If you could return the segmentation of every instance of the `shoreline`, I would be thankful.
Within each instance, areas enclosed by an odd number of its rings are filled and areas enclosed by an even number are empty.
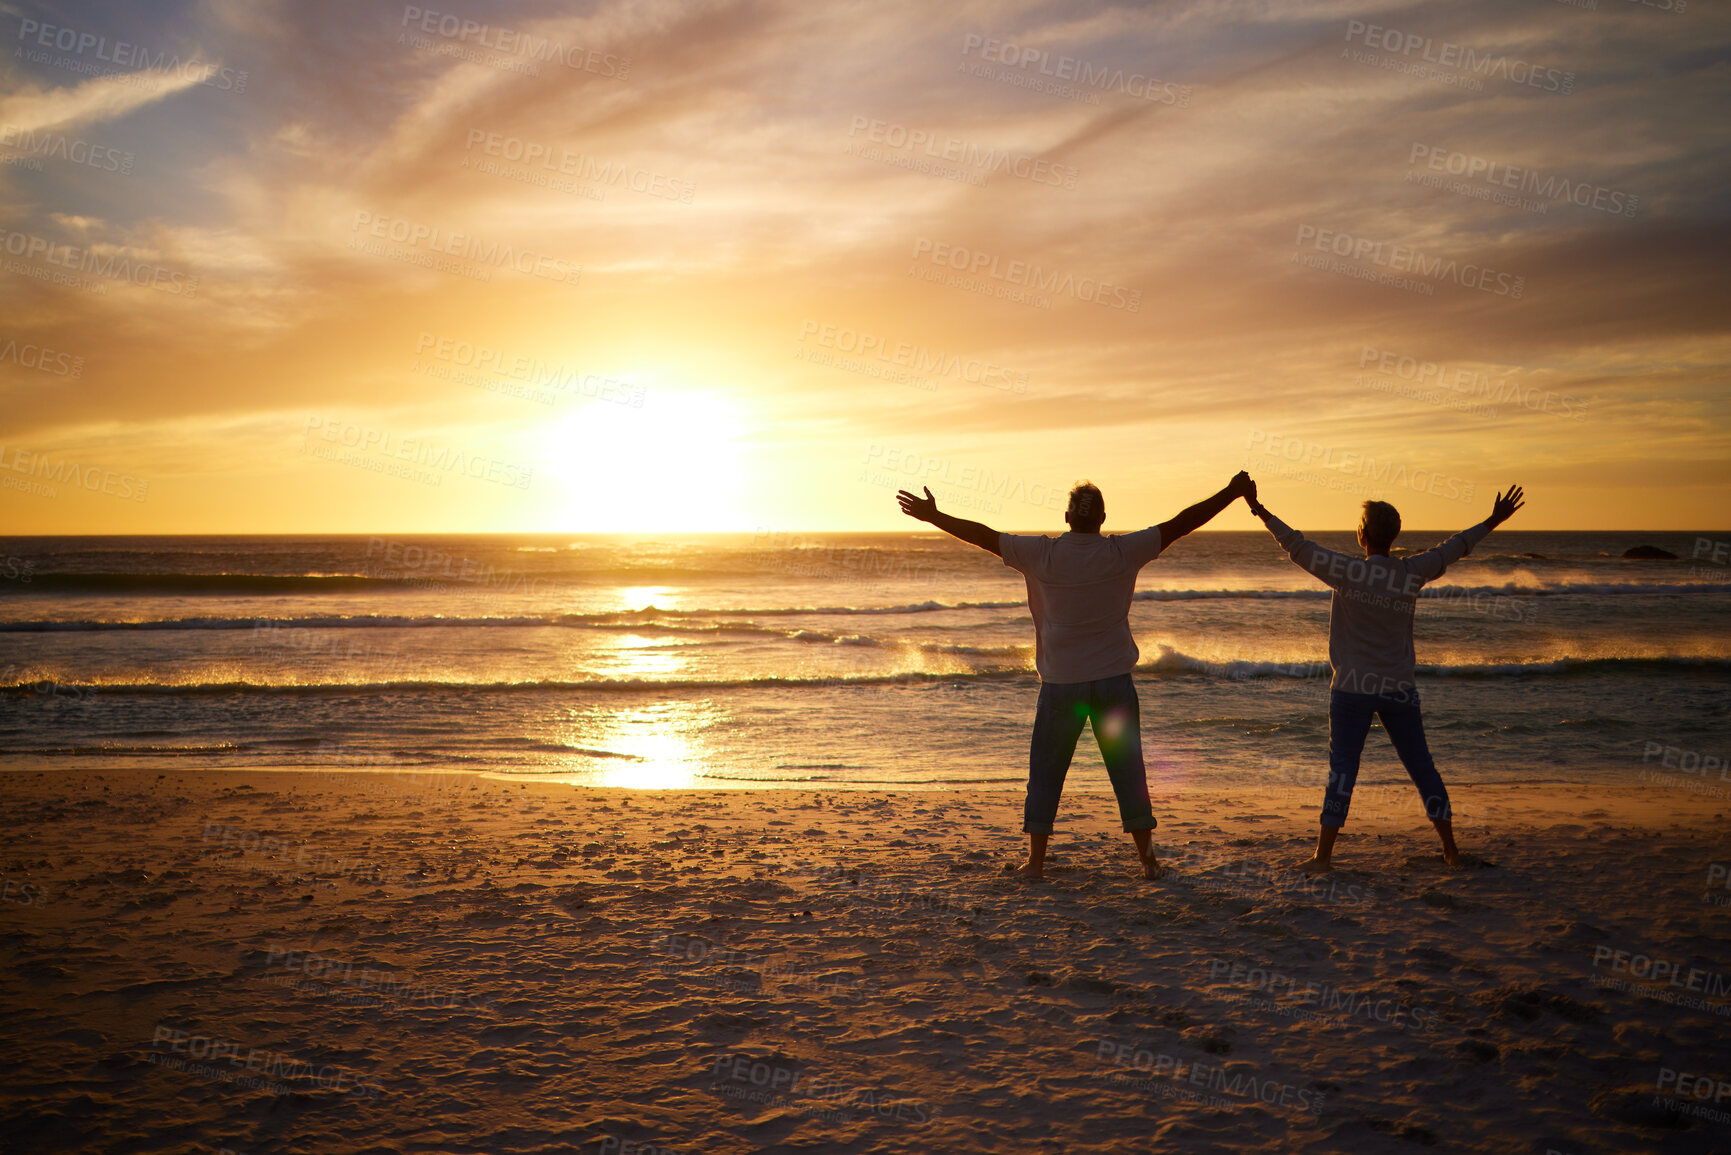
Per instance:
[[[957,780],[872,780],[705,778],[690,786],[627,786],[595,782],[568,770],[487,770],[445,767],[411,768],[374,764],[320,766],[297,764],[207,767],[121,768],[79,760],[47,765],[0,765],[0,782],[10,776],[143,775],[184,775],[305,774],[339,779],[349,775],[404,779],[466,776],[489,782],[551,785],[581,791],[617,791],[627,795],[730,794],[757,791],[773,794],[834,791],[855,794],[972,794],[1023,797],[1026,779],[1022,777]],[[1689,772],[1662,772],[1637,764],[1633,767],[1619,767],[1613,772],[1631,785],[1553,776],[1515,777],[1486,781],[1467,778],[1457,770],[1443,775],[1452,792],[1465,797],[1478,793],[1537,788],[1599,792],[1627,791],[1697,801],[1704,795],[1727,806],[1726,817],[1731,817],[1731,779],[1725,787],[1710,785],[1711,780]],[[1262,800],[1278,794],[1293,794],[1301,800],[1313,794],[1318,808],[1323,795],[1323,782],[1298,782],[1277,773],[1263,773],[1253,784],[1236,790],[1224,785],[1164,786],[1150,774],[1150,795],[1186,798],[1199,796]],[[1411,782],[1396,766],[1363,767],[1354,794],[1355,814],[1364,797],[1398,796],[1411,792]],[[1110,799],[1112,795],[1101,766],[1074,766],[1063,797],[1078,794]],[[1317,775],[1326,775],[1326,757],[1315,764]],[[1077,762],[1087,753],[1078,746]]]

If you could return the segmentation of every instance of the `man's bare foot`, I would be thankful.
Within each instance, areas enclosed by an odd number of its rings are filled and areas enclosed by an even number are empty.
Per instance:
[[[1469,864],[1458,851],[1444,852],[1443,859],[1447,868],[1453,871],[1464,871],[1469,868]]]
[[[1308,874],[1326,873],[1332,870],[1330,859],[1313,857],[1297,865],[1293,868]]]
[[[1156,880],[1162,877],[1166,871],[1158,862],[1155,854],[1151,852],[1145,856],[1141,856],[1144,878],[1148,880]]]
[[[1018,867],[1006,867],[1003,872],[1014,878],[1032,881],[1038,881],[1043,879],[1043,864],[1029,861]]]

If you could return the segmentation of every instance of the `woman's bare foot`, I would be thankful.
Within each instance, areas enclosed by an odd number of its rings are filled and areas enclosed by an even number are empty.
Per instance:
[[[1032,881],[1038,881],[1043,879],[1043,864],[1031,861],[1017,867],[1006,867],[1004,872],[1014,878]]]
[[[1143,866],[1144,879],[1155,880],[1163,876],[1166,870],[1158,864],[1156,853],[1152,841],[1152,831],[1148,829],[1131,831],[1137,857]]]
[[[1461,872],[1469,867],[1459,852],[1453,836],[1452,822],[1445,820],[1432,820],[1440,837],[1442,844],[1444,862],[1448,869]]]
[[[1313,857],[1297,865],[1293,868],[1308,874],[1326,873],[1331,871],[1332,867],[1329,859]]]

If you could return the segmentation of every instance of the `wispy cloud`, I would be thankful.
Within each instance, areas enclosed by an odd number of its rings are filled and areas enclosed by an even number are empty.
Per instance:
[[[0,123],[27,133],[77,128],[121,118],[135,111],[167,99],[200,83],[196,73],[131,73],[97,78],[70,85],[45,87],[30,82],[0,97]]]

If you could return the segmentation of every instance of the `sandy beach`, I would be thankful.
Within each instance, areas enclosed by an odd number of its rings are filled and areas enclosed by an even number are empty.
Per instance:
[[[1731,1151],[1731,1063],[1723,1044],[1731,1009],[1724,805],[1684,791],[1537,786],[1481,787],[1462,800],[1461,846],[1488,864],[1460,874],[1444,870],[1429,828],[1390,807],[1366,806],[1341,836],[1334,873],[1312,880],[1280,869],[1308,852],[1314,799],[1196,792],[1156,798],[1164,880],[1142,881],[1107,794],[1070,790],[1043,884],[1016,883],[999,873],[1023,845],[1018,792],[610,791],[461,773],[143,772],[8,774],[1,938],[9,1152],[586,1152],[1234,1150],[1255,1151]]]

